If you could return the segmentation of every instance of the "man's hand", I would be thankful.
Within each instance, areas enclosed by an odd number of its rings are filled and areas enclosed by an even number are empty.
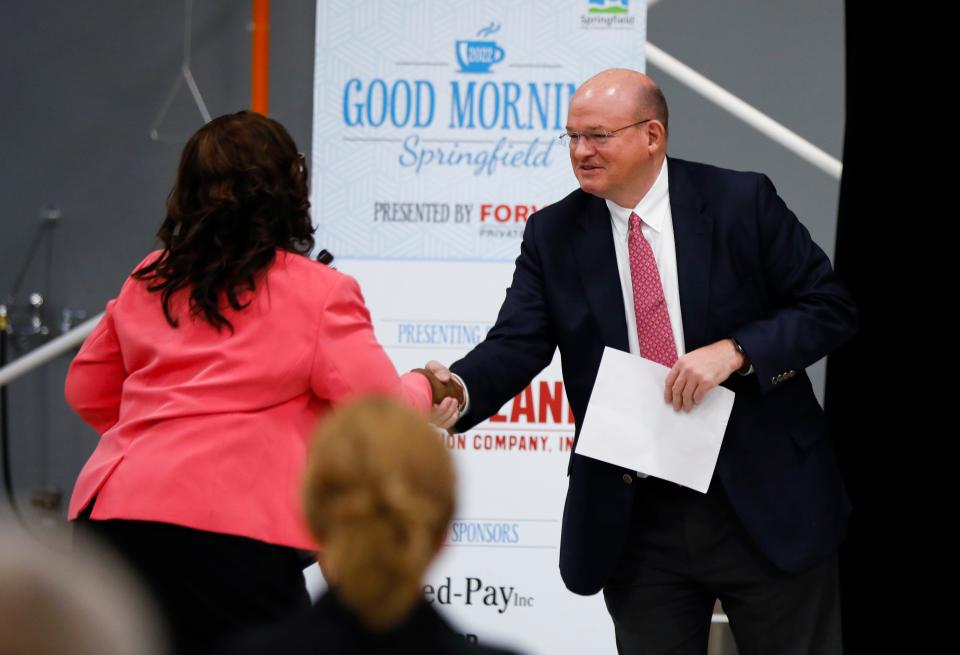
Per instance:
[[[671,403],[677,412],[682,408],[689,413],[694,405],[700,403],[708,392],[746,364],[746,359],[737,349],[732,339],[724,339],[709,345],[692,351],[679,358],[667,376],[664,393],[665,402]]]

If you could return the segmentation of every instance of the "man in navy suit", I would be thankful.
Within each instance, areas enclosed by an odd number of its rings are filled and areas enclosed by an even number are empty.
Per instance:
[[[585,81],[571,100],[565,136],[580,189],[528,219],[512,283],[494,326],[484,341],[450,368],[469,396],[455,429],[463,431],[492,415],[551,361],[555,348],[560,348],[564,381],[579,433],[605,345],[668,365],[663,397],[678,411],[691,411],[718,384],[737,394],[709,492],[705,494],[574,453],[569,462],[569,485],[563,519],[559,569],[568,588],[581,595],[602,591],[614,623],[619,653],[705,653],[714,602],[721,599],[741,654],[840,653],[836,552],[845,532],[849,508],[823,414],[804,370],[855,334],[856,311],[825,256],[764,175],[732,171],[666,157],[668,114],[663,93],[648,76],[616,68]],[[450,373],[438,362],[427,365],[445,380]]]

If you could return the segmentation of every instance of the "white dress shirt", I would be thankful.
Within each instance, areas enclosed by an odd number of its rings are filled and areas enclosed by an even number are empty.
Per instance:
[[[617,264],[620,277],[628,335],[629,353],[640,355],[628,245],[629,215],[634,211],[641,219],[643,236],[651,246],[659,273],[678,358],[685,353],[672,216],[669,199],[668,170],[665,158],[657,178],[653,185],[635,207],[624,208],[609,200],[605,201],[610,213]]]

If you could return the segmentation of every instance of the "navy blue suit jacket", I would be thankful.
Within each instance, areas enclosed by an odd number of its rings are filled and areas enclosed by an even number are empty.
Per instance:
[[[669,191],[674,230],[684,339],[687,352],[729,337],[738,340],[756,370],[748,376],[732,375],[723,385],[737,393],[712,484],[720,483],[743,524],[765,556],[784,572],[800,572],[834,554],[844,535],[849,507],[824,417],[804,369],[847,341],[856,330],[856,310],[824,253],[778,195],[766,175],[727,170],[668,157]],[[455,427],[462,431],[491,416],[550,362],[556,347],[560,349],[564,383],[579,432],[605,345],[628,352],[627,328],[609,214],[603,200],[579,190],[534,214],[527,222],[514,276],[496,322],[484,341],[450,368],[464,379],[470,395],[470,409]],[[627,535],[633,502],[643,502],[643,485],[628,482],[631,471],[573,453],[568,469],[569,484],[563,518],[560,566],[565,585],[578,594],[599,592],[617,564]]]

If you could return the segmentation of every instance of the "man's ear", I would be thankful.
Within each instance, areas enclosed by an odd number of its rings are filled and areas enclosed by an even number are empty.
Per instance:
[[[652,154],[658,150],[665,149],[666,141],[666,132],[665,128],[661,122],[654,119],[645,124],[645,134],[647,135],[649,152]]]

